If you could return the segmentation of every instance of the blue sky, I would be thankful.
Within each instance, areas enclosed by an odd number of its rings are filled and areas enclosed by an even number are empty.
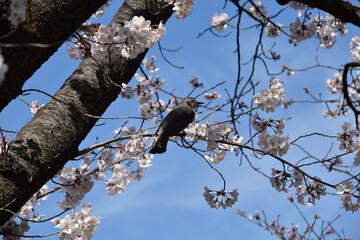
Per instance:
[[[264,230],[235,214],[237,209],[245,210],[247,214],[264,209],[269,222],[280,214],[280,222],[288,227],[293,223],[299,224],[303,231],[306,225],[294,207],[286,200],[287,194],[279,193],[272,188],[268,180],[251,169],[245,160],[240,166],[240,158],[230,153],[217,167],[227,180],[228,191],[237,188],[240,194],[238,202],[231,208],[225,210],[209,208],[202,195],[204,186],[214,189],[220,189],[222,185],[220,177],[200,158],[194,153],[170,143],[165,154],[154,156],[153,166],[144,171],[144,178],[139,182],[134,180],[121,195],[111,197],[105,193],[103,182],[99,181],[82,202],[92,202],[94,214],[101,217],[100,227],[93,239],[271,239],[278,239]],[[228,38],[218,38],[208,33],[197,40],[197,34],[210,26],[210,18],[216,12],[220,13],[226,11],[230,17],[236,12],[231,4],[223,11],[223,1],[203,1],[197,0],[192,14],[188,18],[181,20],[171,18],[166,26],[167,32],[161,43],[163,47],[173,49],[184,47],[178,52],[165,54],[175,65],[184,66],[183,70],[170,67],[161,57],[156,46],[148,52],[148,57],[157,56],[157,66],[161,68],[158,74],[166,81],[163,87],[179,96],[186,96],[191,90],[188,84],[189,79],[194,76],[208,88],[223,80],[228,82],[217,90],[222,96],[221,102],[226,99],[225,88],[232,90],[232,84],[236,79],[235,30]],[[290,134],[290,138],[315,131],[334,135],[341,131],[341,124],[345,119],[331,120],[321,117],[325,106],[318,104],[295,104],[287,110],[278,109],[271,117],[291,117],[287,124],[284,132]],[[66,51],[66,46],[62,46],[25,85],[23,89],[36,88],[54,94],[79,63],[69,58]],[[360,233],[357,227],[359,219],[357,212],[353,214],[340,209],[341,202],[338,196],[330,196],[325,197],[313,207],[299,207],[312,222],[312,216],[318,213],[323,221],[331,220],[341,213],[340,218],[334,225],[338,231],[342,230],[354,239],[360,239]],[[332,96],[327,92],[326,79],[333,76],[333,70],[321,69],[315,69],[305,72],[297,72],[291,77],[281,76],[287,96],[299,100],[309,99],[302,89],[305,85],[316,95],[321,91],[325,99]],[[281,63],[289,63],[290,67],[299,68],[314,64],[315,39],[303,42],[296,47],[291,46],[285,37],[279,38],[274,50],[282,54],[282,60],[271,65],[274,73],[281,69]],[[29,107],[15,99],[3,112],[0,123],[4,129],[19,130],[32,116]],[[321,62],[338,66],[352,60],[348,44],[355,30],[350,27],[348,36],[338,40],[339,45],[330,50],[320,49],[319,58]],[[99,142],[114,137],[113,131],[122,125],[122,120],[99,120],[104,126],[95,127],[81,145],[80,149],[93,144],[97,137]],[[134,100],[127,100],[118,98],[103,116],[139,116],[138,105]],[[257,30],[241,31],[242,61],[250,59],[258,34]],[[313,154],[324,157],[331,143],[317,137],[313,137],[300,142]],[[40,213],[44,211],[47,217],[59,212],[56,202],[61,199],[62,194],[54,194],[44,205],[37,208]],[[266,156],[262,160],[253,160],[254,165],[270,175],[272,168],[282,167],[277,161]],[[266,85],[269,78],[262,66],[258,65],[254,80],[261,81],[257,92]],[[56,231],[51,224],[33,226],[29,234],[43,234]],[[101,21],[108,23],[122,2],[114,0]],[[40,104],[45,104],[50,99],[38,93],[23,97],[26,101],[38,100]],[[302,153],[293,146],[285,159],[296,161]],[[281,16],[279,20],[288,22],[295,19],[296,11],[291,11]],[[240,128],[246,140],[248,133],[248,118],[244,118]],[[309,169],[314,175],[324,173],[324,168]],[[275,40],[264,38],[264,45],[270,47]],[[217,114],[211,120],[226,120],[225,115]],[[270,9],[278,9],[277,4],[265,5]],[[247,77],[249,69],[244,65],[243,74]],[[140,121],[127,125],[140,127]],[[331,182],[340,177],[331,175]],[[134,86],[137,80],[131,80],[130,85]],[[353,121],[353,117],[349,116],[346,121]],[[271,114],[261,114],[265,118]],[[335,141],[334,150],[339,145]],[[72,162],[73,166],[77,166],[77,162]],[[193,94],[197,95],[202,89]],[[247,21],[244,17],[244,26]]]

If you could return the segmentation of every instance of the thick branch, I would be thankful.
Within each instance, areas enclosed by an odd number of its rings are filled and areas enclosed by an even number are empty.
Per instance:
[[[37,0],[27,1],[27,23],[35,24],[36,32],[31,33],[21,27],[14,29],[8,20],[9,9],[8,7],[9,1],[4,0],[0,0],[0,43],[20,43],[23,47],[3,47],[0,52],[4,57],[5,63],[9,65],[9,70],[6,75],[6,80],[0,85],[0,111],[13,99],[21,93],[22,86],[28,78],[32,76],[35,71],[40,68],[42,64],[48,60],[48,59],[74,31],[100,7],[107,1],[105,0],[69,0],[65,1],[43,0]],[[25,46],[30,43],[37,43],[48,44],[48,47],[35,47]],[[5,39],[2,37],[8,35]]]
[[[348,87],[347,76],[349,68],[355,67],[359,67],[360,65],[360,63],[356,62],[351,62],[346,64],[345,64],[344,68],[342,81],[343,87],[343,91],[344,99],[346,99],[346,102],[347,104],[353,112],[354,112],[356,125],[357,129],[359,129],[358,118],[360,111],[358,110],[357,110],[352,101],[348,91]]]
[[[302,3],[308,5],[309,7],[316,8],[320,9],[330,14],[343,21],[344,22],[348,22],[353,24],[356,26],[360,27],[360,8],[354,5],[347,1],[341,0],[296,0],[296,2]],[[284,5],[288,3],[290,1],[286,0],[276,0],[280,5]]]
[[[129,82],[139,66],[145,54],[144,53],[131,60],[111,55],[105,60],[97,62],[90,56],[86,56],[78,67],[48,104],[38,110],[30,122],[26,124],[18,134],[15,140],[11,142],[7,153],[0,156],[0,211],[0,226],[12,216],[8,212],[17,212],[21,207],[36,191],[59,171],[67,161],[74,158],[78,152],[78,146],[98,120],[88,115],[100,116],[117,97],[121,90],[116,86]],[[130,20],[134,16],[142,16],[151,20],[152,24],[157,24],[161,20],[166,21],[172,14],[172,7],[161,7],[156,0],[126,0],[114,18],[112,22],[122,23],[126,20]],[[122,110],[126,112],[127,108]]]

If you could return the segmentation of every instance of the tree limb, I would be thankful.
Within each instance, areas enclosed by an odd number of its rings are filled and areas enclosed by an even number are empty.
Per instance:
[[[32,76],[36,70],[40,68],[41,66],[62,44],[75,31],[99,8],[107,1],[105,0],[69,0],[65,1],[43,0],[37,0],[27,1],[26,7],[27,15],[26,23],[32,24],[36,27],[36,32],[32,33],[20,26],[15,29],[8,20],[9,10],[9,1],[4,0],[0,0],[0,42],[2,46],[13,45],[19,44],[21,47],[1,47],[1,53],[4,57],[4,61],[9,67],[5,80],[0,86],[0,111],[13,99],[17,97],[21,92],[22,87],[26,80]],[[36,45],[41,44],[41,49]]]
[[[360,8],[347,1],[339,0],[296,0],[296,2],[302,3],[307,5],[312,8],[317,8],[329,13],[344,22],[348,22],[351,23],[356,26],[360,27]],[[276,0],[278,4],[283,5],[287,4],[290,1],[286,0]]]

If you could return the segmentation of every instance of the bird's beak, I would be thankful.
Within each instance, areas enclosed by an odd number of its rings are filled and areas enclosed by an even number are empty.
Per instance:
[[[204,104],[204,102],[197,102],[197,106],[198,105]]]

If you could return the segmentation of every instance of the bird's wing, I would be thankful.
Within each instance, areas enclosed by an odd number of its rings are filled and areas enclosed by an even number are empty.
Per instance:
[[[190,108],[186,106],[180,106],[169,112],[169,113],[165,118],[162,123],[163,123],[164,132],[170,133],[169,134],[169,136],[173,136],[178,134],[185,128],[193,121],[195,116],[195,112]]]

